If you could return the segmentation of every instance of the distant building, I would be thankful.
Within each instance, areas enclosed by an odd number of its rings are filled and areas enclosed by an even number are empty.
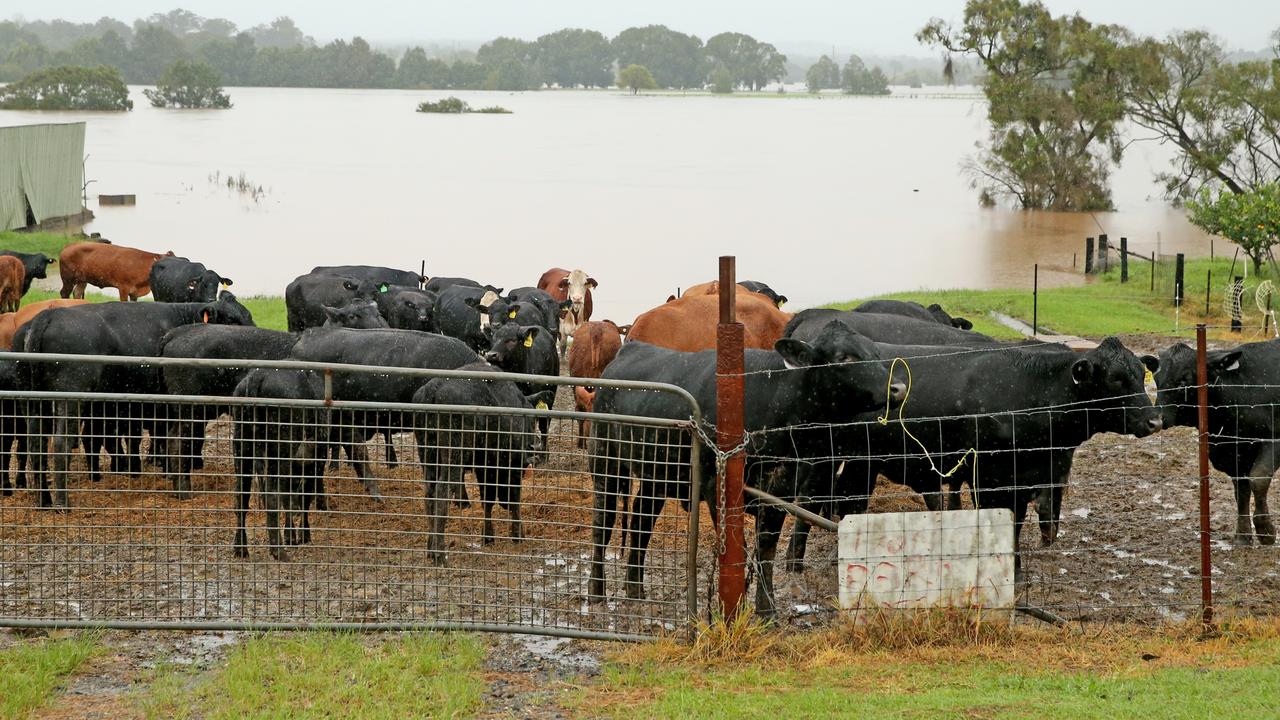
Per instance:
[[[0,230],[46,225],[61,220],[80,218],[84,210],[82,201],[84,187],[83,170],[85,122],[73,123],[0,127]]]

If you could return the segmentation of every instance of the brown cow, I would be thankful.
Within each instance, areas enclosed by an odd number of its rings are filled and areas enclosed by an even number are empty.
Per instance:
[[[686,295],[647,311],[638,317],[628,333],[628,340],[640,341],[676,350],[690,352],[716,348],[716,330],[719,319],[719,299],[717,295]],[[780,310],[767,298],[756,293],[742,292],[736,296],[737,318],[745,327],[745,348],[773,349],[775,342],[782,337],[785,327],[793,315]]]
[[[73,296],[82,299],[87,285],[103,288],[112,287],[118,289],[120,301],[135,300],[150,293],[150,273],[152,265],[160,258],[173,255],[172,251],[161,254],[115,245],[92,242],[70,244],[60,253],[59,266],[63,284],[60,294],[64,299]]]
[[[83,304],[88,301],[76,299],[55,299],[32,303],[22,307],[15,312],[0,314],[0,349],[6,350],[10,349],[13,337],[20,328],[40,313],[49,309]]]
[[[607,320],[602,322],[591,321],[581,324],[574,333],[572,344],[568,352],[569,373],[571,377],[590,378],[599,378],[620,349],[627,329],[621,328],[611,321]],[[578,412],[592,412],[595,391],[592,387],[574,386],[575,408]],[[578,420],[578,447],[585,447],[585,438],[589,428],[586,420]]]
[[[13,312],[18,309],[23,293],[23,285],[25,278],[25,267],[20,259],[10,256],[0,256],[0,312]]]
[[[561,314],[558,343],[561,358],[565,357],[569,340],[579,325],[590,320],[593,311],[592,290],[599,284],[583,270],[577,269],[570,271],[560,268],[552,268],[542,274],[537,287],[549,294],[558,302],[570,301],[572,305]]]
[[[740,281],[735,287],[738,294],[749,293],[766,298],[780,309],[786,302],[788,298],[779,295],[766,285],[762,283],[753,281]],[[719,280],[693,285],[684,291],[684,295],[719,295]]]

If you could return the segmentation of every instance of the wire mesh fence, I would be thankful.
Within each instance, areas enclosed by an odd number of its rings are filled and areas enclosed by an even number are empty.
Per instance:
[[[0,500],[0,624],[208,627],[427,627],[470,628],[631,639],[686,632],[698,609],[693,589],[714,558],[697,547],[697,517],[673,505],[654,520],[644,592],[633,598],[622,590],[627,567],[619,539],[602,554],[602,571],[615,582],[604,598],[588,593],[595,490],[592,444],[579,441],[580,413],[530,407],[350,402],[320,398],[212,397],[6,391],[0,394],[0,443],[4,448],[5,497]],[[592,421],[645,431],[611,452],[661,454],[688,459],[693,438],[691,421],[604,416]],[[469,387],[512,381],[508,374],[404,371]],[[261,372],[307,376],[320,388],[324,373],[301,363],[263,363],[277,368]],[[374,381],[396,369],[369,370]]]

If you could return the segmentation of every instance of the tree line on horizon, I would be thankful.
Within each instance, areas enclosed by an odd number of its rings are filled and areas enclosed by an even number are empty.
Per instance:
[[[529,40],[501,36],[481,45],[472,57],[461,53],[450,60],[431,56],[420,46],[408,48],[398,60],[358,36],[318,45],[287,17],[241,31],[230,21],[179,9],[142,18],[130,25],[109,17],[84,25],[66,21],[0,22],[0,82],[12,82],[41,69],[60,66],[117,67],[127,83],[152,84],[177,61],[202,62],[216,70],[225,85],[320,87],[527,90],[543,87],[607,87],[616,84],[616,69],[638,64],[649,70],[658,88],[690,89],[728,82],[732,89],[758,90],[787,76],[787,58],[771,44],[742,33],[724,32],[705,40],[658,25],[628,28],[611,39],[594,30],[567,28]]]

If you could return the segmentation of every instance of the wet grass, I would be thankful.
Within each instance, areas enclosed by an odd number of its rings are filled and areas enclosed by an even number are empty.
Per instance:
[[[1038,319],[1042,331],[1096,338],[1118,334],[1189,335],[1197,322],[1223,327],[1231,321],[1224,307],[1228,278],[1232,273],[1231,259],[1187,259],[1184,276],[1186,285],[1182,307],[1173,304],[1172,262],[1156,267],[1156,286],[1152,291],[1150,264],[1136,261],[1130,264],[1130,282],[1121,284],[1118,266],[1081,286],[1040,289]],[[846,310],[870,299],[892,299],[941,304],[949,313],[971,319],[977,331],[1012,340],[1022,335],[991,318],[992,311],[1008,315],[1030,324],[1033,318],[1033,298],[1030,289],[1005,289],[983,290],[950,289],[909,291],[828,304]],[[1256,306],[1254,291],[1258,284],[1251,268],[1243,305],[1246,328],[1242,340],[1261,335],[1262,314]],[[1265,268],[1260,280],[1272,279],[1273,273]],[[1208,312],[1205,306],[1206,282],[1210,291]],[[1233,271],[1239,275],[1244,269],[1238,261]],[[1280,310],[1280,296],[1274,302]]]
[[[79,633],[56,638],[47,637],[19,642],[0,651],[0,719],[23,718],[29,717],[49,700],[57,688],[100,648],[97,633]]]
[[[480,710],[484,682],[479,672],[484,646],[473,637],[457,634],[415,634],[392,638],[380,635],[317,632],[253,637],[237,645],[226,659],[208,672],[198,675],[172,668],[162,669],[137,699],[139,708],[147,718],[231,718],[254,717],[326,718],[337,717],[386,718],[420,717],[447,718],[473,717]]]

